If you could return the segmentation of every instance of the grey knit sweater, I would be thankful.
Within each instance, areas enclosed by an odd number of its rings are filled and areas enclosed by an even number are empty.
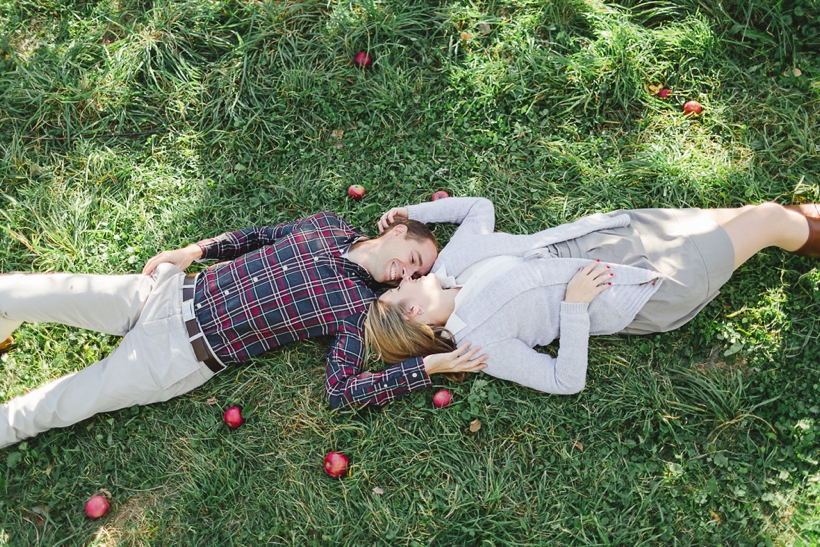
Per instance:
[[[598,213],[573,222],[528,235],[514,235],[494,232],[494,209],[491,201],[481,198],[447,198],[438,201],[407,206],[409,218],[423,222],[446,222],[461,224],[434,264],[433,273],[444,267],[447,275],[456,276],[473,263],[492,256],[509,255],[525,257],[526,261],[500,278],[495,279],[458,311],[458,317],[468,325],[456,334],[457,344],[468,341],[481,346],[488,357],[485,373],[548,393],[571,394],[581,391],[585,385],[589,335],[613,334],[624,329],[662,283],[664,276],[658,272],[622,265],[610,264],[614,274],[613,285],[589,303],[563,303],[567,283],[588,260],[555,258],[543,249],[548,245],[578,237],[594,231],[628,225],[628,215],[609,217]],[[557,358],[537,352],[533,347],[548,344],[559,338],[560,346]]]

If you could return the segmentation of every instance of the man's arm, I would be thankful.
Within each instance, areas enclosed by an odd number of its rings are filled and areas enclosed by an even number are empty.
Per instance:
[[[158,265],[164,263],[172,263],[183,271],[189,267],[193,261],[202,257],[202,249],[196,244],[191,244],[183,248],[167,251],[163,251],[153,257],[147,261],[142,271],[143,275],[151,275]]]
[[[474,372],[485,368],[486,355],[475,358],[481,347],[472,348],[467,351],[465,346],[452,352],[411,359],[378,372],[363,372],[365,345],[362,325],[366,314],[362,313],[352,317],[344,323],[342,329],[332,344],[327,356],[326,392],[329,403],[332,408],[343,408],[370,404],[382,406],[410,392],[419,390],[432,385],[430,374],[450,372]]]
[[[162,251],[147,261],[142,271],[143,275],[150,275],[160,263],[171,263],[183,270],[190,266],[193,261],[200,259],[230,260],[266,245],[270,245],[280,238],[292,232],[294,227],[298,221],[267,227],[251,227],[238,231],[228,232],[216,237],[203,240],[179,249]]]

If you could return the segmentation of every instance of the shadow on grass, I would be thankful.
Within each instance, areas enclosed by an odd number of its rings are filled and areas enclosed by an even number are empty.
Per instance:
[[[249,225],[283,222],[325,209],[335,210],[371,234],[377,213],[393,205],[428,199],[434,190],[490,197],[498,206],[499,228],[513,232],[533,231],[597,211],[648,206],[737,206],[750,200],[819,200],[812,160],[816,124],[797,77],[779,77],[781,67],[728,42],[713,18],[682,2],[677,23],[640,18],[613,6],[566,1],[545,3],[445,4],[210,3],[64,4],[74,17],[59,17],[22,2],[2,48],[2,154],[4,242],[0,270],[134,272],[155,252]],[[289,345],[169,403],[103,415],[6,450],[0,528],[15,542],[129,542],[135,544],[637,544],[750,544],[816,538],[816,359],[817,275],[810,262],[767,252],[745,267],[698,319],[678,332],[639,338],[606,337],[592,342],[589,387],[575,398],[546,396],[482,377],[450,386],[456,402],[444,411],[433,410],[428,392],[408,396],[384,411],[332,412],[324,405],[324,339]],[[4,396],[103,356],[116,340],[50,327],[28,326],[21,330],[22,349],[2,363]],[[112,491],[115,510],[102,524],[86,522],[81,505],[101,487]],[[352,473],[339,482],[322,474],[321,459],[332,448],[352,455]],[[242,403],[249,421],[233,432],[220,422],[223,408]],[[136,139],[82,137],[88,133],[138,130],[157,125],[164,132]],[[679,103],[694,96],[707,107],[699,119],[682,118]],[[673,83],[672,100],[647,95],[644,83]],[[365,48],[377,59],[368,71],[354,68],[351,58]],[[354,182],[369,189],[362,202],[350,202],[344,190]]]

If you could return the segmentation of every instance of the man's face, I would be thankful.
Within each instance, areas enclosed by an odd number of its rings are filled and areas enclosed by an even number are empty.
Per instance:
[[[430,240],[407,239],[406,234],[406,227],[402,225],[396,225],[391,231],[381,238],[383,243],[371,262],[372,267],[370,272],[374,279],[380,282],[396,285],[405,277],[417,277],[429,273],[437,257],[437,250],[434,243]]]

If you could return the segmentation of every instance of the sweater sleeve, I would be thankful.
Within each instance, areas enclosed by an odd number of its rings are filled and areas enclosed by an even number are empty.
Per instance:
[[[585,386],[588,357],[589,317],[587,310],[588,304],[562,302],[560,314],[560,348],[556,358],[537,352],[518,339],[511,339],[490,343],[474,340],[488,354],[487,367],[484,372],[493,376],[518,383],[527,387],[548,393],[569,395],[580,392]]]
[[[415,220],[426,223],[436,223],[443,222],[461,225],[459,231],[475,234],[483,234],[492,233],[494,229],[494,207],[491,201],[484,198],[470,197],[452,197],[444,199],[407,206],[409,219]]]

